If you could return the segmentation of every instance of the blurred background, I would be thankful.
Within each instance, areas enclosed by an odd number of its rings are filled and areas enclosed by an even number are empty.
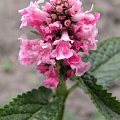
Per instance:
[[[27,28],[26,30],[21,30],[19,29],[20,23],[20,15],[18,14],[18,10],[25,7],[29,4],[30,0],[0,0],[0,106],[5,105],[3,104],[7,103],[18,94],[22,94],[21,93],[32,89],[37,87],[41,85],[42,77],[34,67],[25,67],[20,65],[18,61],[19,43],[18,39],[21,35],[28,36],[29,36],[29,38],[33,37],[33,34],[28,31],[31,31]],[[93,4],[95,5],[94,9],[95,11],[99,11],[101,14],[101,18],[99,21],[98,25],[99,33],[98,38],[99,40],[107,38],[110,36],[120,36],[120,0],[82,0],[83,2],[84,10],[90,9],[91,5]],[[73,113],[79,117],[81,117],[77,120],[93,120],[91,117],[96,112],[96,108],[94,106],[91,102],[88,96],[87,96],[79,89],[78,89],[73,93],[72,93],[67,102],[67,109],[68,109]],[[120,81],[117,81],[114,86],[110,86],[110,91],[120,99]],[[103,120],[103,118],[97,117],[101,120]],[[94,120],[98,120],[99,119],[95,118],[94,119]]]

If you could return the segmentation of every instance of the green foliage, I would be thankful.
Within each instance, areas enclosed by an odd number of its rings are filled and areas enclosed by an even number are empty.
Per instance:
[[[30,92],[28,92],[19,96],[12,102],[8,105],[7,105],[2,109],[0,109],[0,120],[58,120],[59,112],[61,111],[63,103],[64,103],[64,99],[61,97],[57,97],[53,98],[53,94],[51,90],[44,87],[40,87],[37,91],[37,89],[35,89]]]
[[[98,47],[96,51],[91,52],[90,55],[89,61],[91,62],[91,66],[90,73],[91,71],[96,78],[97,78],[97,82],[102,85],[107,86],[112,84],[114,80],[120,78],[120,37],[113,37],[98,43]]]
[[[36,31],[32,31],[30,32],[37,35],[41,35]]]
[[[105,88],[104,90],[102,86],[97,84],[96,82],[97,82],[96,78],[93,78],[95,77],[89,74],[85,74],[82,78],[77,77],[73,79],[77,79],[75,80],[79,81],[80,86],[84,89],[84,90],[91,98],[93,102],[102,114],[109,120],[120,120],[120,103],[117,99],[116,101],[116,97],[112,97],[112,94],[107,92],[107,91]]]

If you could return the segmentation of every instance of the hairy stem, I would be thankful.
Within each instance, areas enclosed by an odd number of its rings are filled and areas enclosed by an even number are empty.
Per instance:
[[[65,105],[68,95],[75,90],[78,85],[78,83],[75,83],[71,88],[67,90],[66,88],[65,90],[64,88],[66,84],[66,83],[60,88],[58,89],[62,91],[62,95],[61,92],[57,92],[59,93],[56,95],[64,97],[63,98],[63,103],[61,107],[61,110],[58,116],[57,120],[63,120],[64,117]],[[63,91],[64,89],[64,94],[63,95]]]
[[[63,120],[64,116],[65,109],[65,105],[67,97],[68,96],[65,96],[63,101],[63,105],[61,106],[61,110],[58,116],[57,120]]]

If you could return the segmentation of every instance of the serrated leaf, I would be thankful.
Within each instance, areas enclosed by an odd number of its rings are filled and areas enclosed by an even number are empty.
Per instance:
[[[109,120],[120,120],[120,103],[117,99],[116,101],[116,97],[112,97],[112,94],[110,93],[100,85],[99,85],[95,82],[97,81],[96,78],[95,79],[92,75],[88,74],[85,74],[82,78],[81,80],[79,77],[76,77],[77,81],[79,81],[80,86],[84,89],[85,92],[89,95],[93,102],[101,113]],[[75,77],[74,78],[75,80]]]
[[[63,98],[61,97],[57,98],[53,98],[53,95],[52,90],[48,89],[44,87],[40,87],[39,89],[35,89],[30,92],[28,92],[20,96],[19,96],[12,102],[8,105],[6,106],[2,109],[0,109],[0,120],[57,120],[58,115],[61,110],[61,106],[63,105]]]
[[[90,73],[91,71],[96,78],[97,78],[97,82],[102,85],[105,86],[111,85],[114,81],[116,79],[120,78],[120,37],[113,37],[98,43],[98,47],[96,51],[91,52],[89,56],[90,57],[89,60],[91,62],[91,66]]]

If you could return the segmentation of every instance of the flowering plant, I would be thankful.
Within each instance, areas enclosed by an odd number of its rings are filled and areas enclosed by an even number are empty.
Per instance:
[[[40,6],[42,2],[40,0],[35,2],[30,2],[30,5],[26,8],[18,11],[22,15],[21,22],[22,22],[20,28],[25,28],[26,26],[30,26],[35,29],[34,33],[38,34],[39,38],[32,40],[25,38],[19,38],[21,43],[19,55],[19,60],[21,64],[26,66],[29,65],[34,64],[39,72],[44,75],[43,86],[36,90],[27,93],[20,96],[7,106],[3,109],[1,109],[0,116],[0,120],[59,120],[63,120],[65,102],[69,94],[77,87],[82,86],[83,90],[90,95],[91,98],[100,112],[102,112],[105,117],[111,120],[119,120],[120,116],[120,103],[113,97],[103,88],[102,83],[97,84],[97,79],[100,74],[95,70],[106,61],[110,58],[108,57],[117,53],[120,49],[117,45],[120,45],[120,41],[119,38],[115,38],[108,41],[102,42],[98,45],[98,51],[97,48],[97,42],[96,38],[98,31],[96,27],[96,24],[101,15],[97,12],[92,14],[93,5],[90,10],[84,12],[82,7],[82,3],[77,0],[50,0],[50,2],[41,7]],[[70,88],[67,87],[67,80],[73,80],[74,85]],[[115,51],[108,52],[114,48],[113,47],[109,48],[109,45],[115,43],[113,44],[117,46]],[[95,74],[94,78],[94,73],[98,73],[99,75]],[[91,52],[94,50],[96,52]]]
[[[25,65],[35,64],[40,73],[44,74],[46,78],[43,82],[44,86],[48,88],[52,87],[56,88],[58,86],[59,82],[59,77],[58,79],[60,69],[62,69],[63,75],[62,75],[64,80],[71,77],[74,73],[77,76],[82,76],[85,72],[89,70],[90,66],[90,62],[83,62],[82,58],[86,55],[88,55],[88,51],[91,50],[96,50],[96,44],[97,40],[95,38],[97,34],[97,32],[96,23],[99,18],[100,14],[99,13],[91,14],[92,9],[88,11],[84,12],[83,11],[81,7],[81,2],[72,0],[51,0],[50,3],[46,3],[45,6],[42,6],[42,10],[39,9],[39,4],[42,2],[38,1],[34,3],[32,1],[28,7],[21,10],[19,12],[22,16],[22,20],[21,18],[22,23],[20,27],[20,28],[24,28],[28,25],[33,27],[41,37],[35,40],[30,40],[23,38],[19,38],[21,42],[20,52],[19,55],[19,59],[22,64]],[[79,53],[80,55],[77,54]]]

